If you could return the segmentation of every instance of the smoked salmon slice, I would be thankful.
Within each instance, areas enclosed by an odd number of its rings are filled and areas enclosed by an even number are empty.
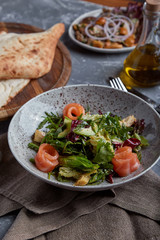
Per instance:
[[[114,170],[120,177],[124,177],[130,174],[138,169],[140,165],[139,158],[138,160],[137,154],[132,152],[132,148],[127,146],[119,148],[116,152],[112,160],[113,168]]]
[[[51,171],[59,164],[58,159],[59,155],[55,148],[49,144],[45,143],[41,144],[37,153],[35,157],[35,163],[37,168],[41,171],[45,172],[49,172]]]
[[[72,120],[77,120],[77,119],[80,115],[84,115],[85,114],[85,110],[82,105],[81,105],[77,103],[72,103],[68,104],[64,107],[63,112],[63,117],[65,117],[65,116],[71,119]]]

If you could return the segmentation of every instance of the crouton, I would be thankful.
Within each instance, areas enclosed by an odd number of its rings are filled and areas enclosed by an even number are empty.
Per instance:
[[[77,186],[82,186],[87,185],[90,179],[92,174],[97,172],[97,170],[94,170],[94,171],[87,173],[82,174],[80,178],[78,179],[74,185]]]
[[[36,129],[33,140],[38,143],[40,143],[41,142],[45,135],[45,133],[43,131],[37,130]]]
[[[122,120],[121,123],[125,125],[127,127],[129,127],[133,125],[133,124],[136,120],[137,119],[133,116],[135,115],[131,115],[127,117]]]

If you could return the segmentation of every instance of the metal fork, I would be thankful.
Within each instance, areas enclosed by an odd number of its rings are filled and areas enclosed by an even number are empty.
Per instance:
[[[127,88],[125,86],[119,77],[115,78],[111,80],[110,79],[110,83],[111,87],[122,90],[126,92],[128,92]]]
[[[140,97],[147,102],[160,114],[160,105],[153,100],[149,98],[141,93],[134,89],[132,89],[128,91]],[[110,79],[110,83],[111,87],[117,89],[122,90],[126,92],[128,92],[127,88],[125,86],[122,81],[119,77],[115,78]]]

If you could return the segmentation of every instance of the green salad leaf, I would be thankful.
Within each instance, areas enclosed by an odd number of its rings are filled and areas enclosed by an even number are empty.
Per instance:
[[[104,142],[100,140],[97,145],[96,154],[93,160],[93,162],[99,164],[101,167],[106,168],[113,169],[113,165],[111,163],[112,159],[114,155],[114,153],[112,145],[108,142],[104,143]]]
[[[100,167],[96,164],[93,164],[91,161],[86,158],[86,156],[80,155],[73,155],[69,156],[61,156],[59,159],[60,166],[71,167],[69,168],[77,169],[81,171],[89,171],[94,170],[99,168]]]

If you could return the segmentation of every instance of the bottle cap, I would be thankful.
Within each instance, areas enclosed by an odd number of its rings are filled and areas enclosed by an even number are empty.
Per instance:
[[[159,12],[160,10],[160,0],[146,0],[146,9],[149,11],[155,12]]]

